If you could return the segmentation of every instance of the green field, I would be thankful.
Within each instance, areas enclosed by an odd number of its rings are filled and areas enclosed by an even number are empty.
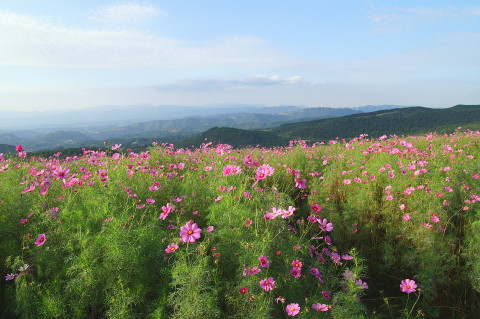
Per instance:
[[[372,139],[362,136],[346,141],[336,139],[323,143],[307,144],[302,140],[292,141],[288,147],[235,149],[227,144],[203,145],[197,149],[175,149],[171,144],[153,145],[147,152],[135,153],[121,148],[105,151],[85,151],[82,156],[42,158],[0,155],[0,269],[3,276],[0,289],[1,318],[289,318],[480,318],[480,131],[456,132],[450,134]]]

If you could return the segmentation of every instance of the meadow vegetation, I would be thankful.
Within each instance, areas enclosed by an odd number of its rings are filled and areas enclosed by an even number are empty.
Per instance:
[[[472,318],[480,316],[480,131],[457,131],[450,134],[403,137],[388,136],[372,139],[365,135],[349,140],[334,139],[325,143],[308,144],[301,140],[292,141],[287,147],[234,149],[231,145],[205,143],[197,149],[175,149],[172,144],[153,145],[148,151],[137,153],[115,144],[107,151],[84,150],[81,156],[28,157],[20,145],[13,156],[0,155],[0,254],[2,318],[339,318]]]

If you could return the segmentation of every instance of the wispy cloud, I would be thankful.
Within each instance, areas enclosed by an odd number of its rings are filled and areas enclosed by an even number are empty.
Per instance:
[[[78,29],[61,26],[44,19],[0,10],[0,65],[19,65],[42,66],[128,68],[143,67],[176,68],[189,68],[222,66],[241,67],[245,66],[254,67],[266,67],[274,65],[282,65],[286,61],[281,59],[281,54],[266,47],[261,39],[247,36],[228,36],[201,42],[185,41],[164,37],[160,37],[137,31],[105,29]]]
[[[98,9],[92,13],[91,18],[97,22],[108,23],[121,23],[142,22],[150,19],[161,14],[165,14],[165,11],[155,8],[152,4],[147,4],[128,3],[124,4],[105,6]]]
[[[411,31],[417,28],[421,23],[430,22],[437,22],[441,23],[452,19],[456,19],[477,14],[480,14],[480,8],[462,8],[454,6],[448,6],[435,8],[427,7],[394,7],[390,8],[384,7],[377,7],[372,5],[371,7],[372,11],[368,18],[371,21],[374,31],[381,32],[398,32]]]
[[[324,82],[314,81],[306,81],[302,76],[296,75],[289,77],[281,77],[277,75],[272,76],[260,75],[256,75],[239,79],[193,79],[185,80],[174,83],[159,85],[152,87],[156,90],[163,91],[202,91],[225,90],[238,90],[286,86],[313,86],[322,84],[326,84]]]

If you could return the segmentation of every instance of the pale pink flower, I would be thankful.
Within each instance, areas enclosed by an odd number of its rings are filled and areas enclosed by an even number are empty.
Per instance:
[[[293,316],[297,315],[300,311],[300,307],[297,303],[294,303],[287,305],[286,308],[287,315],[292,316]]]
[[[314,310],[321,311],[328,311],[329,309],[327,305],[325,304],[315,303],[317,304],[313,304],[312,307]]]

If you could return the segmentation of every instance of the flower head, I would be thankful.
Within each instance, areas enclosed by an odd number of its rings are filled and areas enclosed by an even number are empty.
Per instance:
[[[166,253],[172,253],[178,249],[180,247],[175,243],[171,243],[170,246],[169,244],[165,250]]]
[[[263,255],[261,256],[259,256],[258,259],[260,263],[260,266],[264,268],[269,268],[269,261],[267,257],[268,256]]]
[[[193,243],[198,239],[200,238],[200,234],[203,230],[199,228],[196,223],[193,223],[187,222],[186,225],[181,227],[180,232],[181,241],[185,243]]]
[[[406,279],[404,280],[402,280],[400,286],[401,291],[407,293],[411,293],[416,291],[417,285],[415,281],[414,280]]]
[[[239,289],[239,293],[243,295],[245,295],[249,291],[247,287],[242,287]]]
[[[329,309],[327,305],[325,304],[315,303],[317,304],[313,304],[312,307],[314,310],[321,311],[328,311]]]
[[[297,315],[300,311],[300,307],[297,303],[293,303],[286,306],[286,311],[289,316],[293,316]]]
[[[332,230],[333,230],[333,224],[328,222],[328,220],[326,219],[317,219],[319,226],[322,231],[326,231],[328,232]]]
[[[301,268],[303,266],[302,262],[298,260],[293,260],[291,264],[293,268]]]
[[[164,206],[162,206],[162,212],[159,217],[160,219],[165,220],[171,212],[175,211],[174,210],[173,206],[169,203],[168,203]]]
[[[39,234],[35,242],[35,245],[40,246],[44,244],[46,240],[46,235],[44,234]]]
[[[263,280],[260,281],[260,287],[266,291],[273,290],[274,288],[275,282],[273,278],[271,276],[270,278]]]

